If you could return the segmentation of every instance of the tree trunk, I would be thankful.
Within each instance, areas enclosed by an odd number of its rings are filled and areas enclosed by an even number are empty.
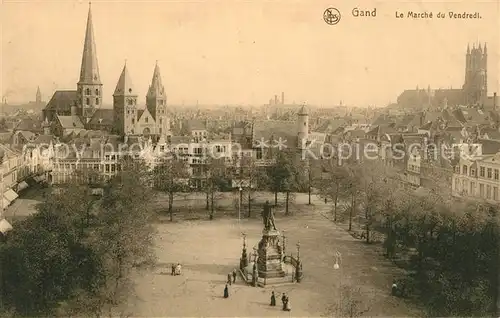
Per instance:
[[[206,195],[206,206],[205,208],[208,212],[209,208],[209,192],[207,188]]]
[[[173,220],[173,193],[171,193],[173,192],[169,193],[169,205],[168,209],[171,223]]]
[[[248,195],[248,218],[252,217],[251,216],[251,188],[249,188]]]
[[[286,200],[285,215],[289,215],[289,193],[291,192],[287,191],[286,194]]]
[[[309,182],[308,191],[308,205],[311,205],[311,186]]]
[[[370,225],[371,227],[370,220],[370,211],[368,206],[366,209],[365,207],[365,221],[366,239],[366,243],[369,244],[370,242]]]
[[[353,192],[351,199],[351,208],[349,214],[349,224],[348,231],[351,231],[352,229],[352,220],[355,208],[355,195]]]
[[[334,222],[337,222],[337,212],[338,198],[339,186],[337,183],[336,190],[334,197]]]
[[[278,199],[278,191],[275,191],[274,193],[274,197],[275,201],[274,204],[277,205]]]
[[[214,214],[214,191],[212,191],[211,196],[211,207],[210,216],[210,220],[213,220]]]

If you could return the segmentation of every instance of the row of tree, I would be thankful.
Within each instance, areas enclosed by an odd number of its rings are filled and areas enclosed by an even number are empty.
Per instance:
[[[339,165],[333,161],[323,163],[323,180],[319,182],[322,196],[330,200],[335,220],[340,221],[346,216],[349,221],[349,230],[352,229],[353,216],[362,215],[361,222],[366,242],[370,242],[372,233],[380,233],[383,237],[383,244],[386,256],[407,269],[407,275],[398,283],[406,296],[419,298],[432,316],[489,316],[496,311],[495,301],[499,298],[499,255],[500,233],[499,228],[500,206],[486,202],[468,201],[460,201],[450,195],[450,184],[443,175],[430,176],[434,179],[434,186],[424,191],[404,187],[394,171],[380,162],[372,161]]]
[[[156,257],[153,250],[154,228],[151,221],[153,215],[147,203],[152,201],[154,194],[149,185],[152,181],[150,172],[137,162],[128,162],[117,176],[102,185],[104,189],[103,196],[95,197],[88,186],[73,184],[69,185],[58,194],[47,196],[46,201],[37,206],[38,213],[16,223],[13,230],[7,233],[0,244],[0,312],[18,316],[93,316],[98,317],[123,315],[119,308],[130,300],[130,296],[133,291],[132,280],[135,271],[153,264]]]
[[[194,189],[188,184],[188,179],[198,179],[201,185],[198,189],[206,194],[206,208],[209,212],[209,218],[213,219],[216,202],[222,192],[230,191],[241,188],[239,202],[246,202],[247,216],[251,218],[254,195],[257,190],[265,190],[273,192],[275,196],[275,205],[278,205],[278,193],[285,193],[285,213],[289,214],[289,205],[291,193],[299,191],[308,191],[310,197],[313,184],[313,168],[309,168],[307,161],[298,162],[292,153],[285,152],[278,152],[272,165],[264,166],[259,165],[258,161],[250,157],[243,157],[232,166],[228,166],[224,158],[216,159],[211,157],[203,158],[207,161],[197,167],[192,167],[193,171],[189,172],[187,163],[180,158],[166,160],[154,168],[154,189],[166,193],[168,197],[168,212],[171,221],[173,217],[173,202],[176,195]]]

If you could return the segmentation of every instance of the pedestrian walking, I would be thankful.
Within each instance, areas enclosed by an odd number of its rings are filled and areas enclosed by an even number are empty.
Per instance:
[[[276,299],[274,291],[272,291],[270,306],[276,306]]]
[[[232,281],[231,274],[230,272],[227,276],[227,282],[230,286],[232,283]]]
[[[228,286],[226,283],[224,290],[224,298],[228,298],[229,297],[229,293]]]
[[[171,269],[171,275],[174,276],[175,274],[175,266],[176,265],[172,264]]]
[[[285,309],[283,310],[287,311],[291,311],[291,306],[290,301],[288,295],[285,303]]]
[[[232,275],[233,277],[233,283],[237,282],[236,281],[237,273],[236,269],[233,269]]]
[[[396,296],[398,291],[398,287],[395,280],[394,279],[391,290],[392,291],[392,295],[395,296]]]
[[[282,310],[285,310],[286,306],[286,303],[287,297],[285,293],[283,293],[281,298],[282,304]]]

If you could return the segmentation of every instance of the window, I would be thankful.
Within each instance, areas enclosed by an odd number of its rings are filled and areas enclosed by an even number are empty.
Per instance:
[[[258,159],[259,160],[263,158],[262,150],[261,148],[257,148],[256,151],[256,159]]]
[[[99,105],[99,98],[96,98],[96,105]]]
[[[164,104],[164,101],[163,100],[159,100],[159,104],[162,105]]]
[[[86,98],[86,105],[90,105],[90,98]]]
[[[494,178],[495,180],[499,180],[499,169],[495,169],[494,172]]]
[[[110,166],[111,165],[107,164],[105,166],[105,172],[110,172]]]
[[[498,192],[499,188],[497,187],[493,187],[493,198],[494,200],[498,200],[499,198],[499,190]]]
[[[467,165],[463,165],[463,174],[466,175],[467,175],[468,171],[468,169]]]
[[[486,193],[486,197],[487,199],[491,199],[491,186],[489,185],[487,185],[486,190],[487,188]]]
[[[475,169],[471,169],[470,171],[470,175],[474,177],[476,176]]]
[[[480,167],[480,177],[485,177],[485,167]]]
[[[135,124],[135,118],[132,118],[132,124]],[[132,131],[132,133],[133,133],[133,132]]]
[[[162,122],[162,118],[159,119],[159,123],[161,126]]]
[[[91,95],[91,91],[90,88],[87,88],[86,91],[86,95]]]
[[[145,117],[145,123],[148,123],[148,117]]]
[[[483,198],[484,198],[484,184],[480,184],[480,197]]]
[[[474,196],[475,192],[475,184],[476,183],[472,182],[470,184],[470,189],[469,194],[473,196]]]
[[[98,96],[99,96],[99,89],[95,89],[95,95]]]
[[[492,168],[488,168],[487,171],[487,178],[492,178]]]
[[[133,105],[133,100],[132,99],[128,99],[127,101],[128,105]]]

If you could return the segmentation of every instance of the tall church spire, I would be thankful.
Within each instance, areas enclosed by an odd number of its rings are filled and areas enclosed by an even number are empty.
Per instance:
[[[161,75],[159,66],[158,65],[158,61],[156,61],[152,79],[151,84],[148,91],[147,97],[157,97],[164,96],[164,87],[162,83]]]
[[[42,100],[41,93],[39,86],[37,87],[36,98],[36,103],[41,103]]]
[[[125,63],[123,69],[116,86],[113,96],[137,96],[135,93],[130,76],[128,72],[126,62]]]
[[[89,2],[89,8],[86,29],[82,59],[80,75],[79,82],[81,84],[101,84],[98,65],[96,47],[93,28],[92,19],[91,5]]]

